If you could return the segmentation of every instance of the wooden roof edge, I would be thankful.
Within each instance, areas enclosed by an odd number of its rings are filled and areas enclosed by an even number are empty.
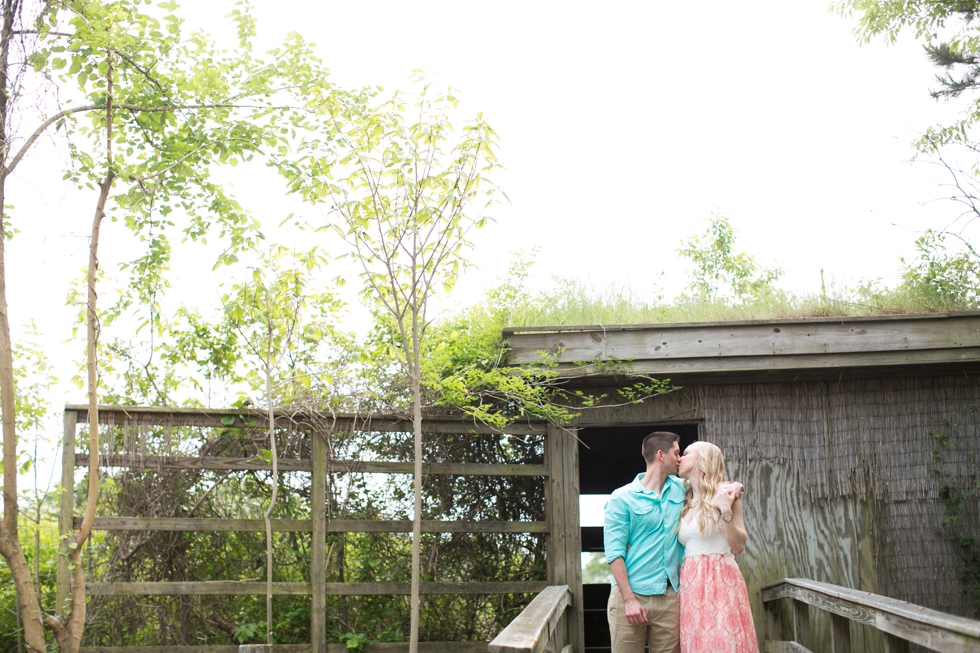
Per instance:
[[[980,317],[980,310],[956,311],[877,315],[857,315],[728,320],[692,322],[660,322],[631,324],[591,325],[576,325],[505,327],[501,330],[504,336],[519,335],[523,333],[550,333],[635,331],[668,328],[692,328],[746,326],[815,323],[847,323],[875,321],[897,321],[908,320],[945,319],[961,317]]]

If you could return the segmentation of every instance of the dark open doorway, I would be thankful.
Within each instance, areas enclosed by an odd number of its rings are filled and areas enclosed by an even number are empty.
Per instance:
[[[684,424],[652,425],[607,426],[583,428],[578,431],[579,443],[579,469],[580,491],[581,495],[608,495],[618,488],[631,482],[636,475],[644,471],[645,465],[641,453],[642,440],[650,433],[656,431],[669,431],[679,434],[681,451],[690,444],[698,440],[698,424]],[[611,586],[607,583],[583,584],[583,614],[586,650],[590,653],[602,653],[610,650],[610,639],[606,614],[606,606]],[[603,530],[601,526],[582,526],[582,552],[603,553]]]

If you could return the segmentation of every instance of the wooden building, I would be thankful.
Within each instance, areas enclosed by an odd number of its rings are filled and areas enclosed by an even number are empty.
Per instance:
[[[429,417],[424,430],[431,435],[538,438],[542,457],[519,464],[493,459],[425,461],[426,475],[531,479],[540,491],[528,491],[520,517],[483,515],[464,522],[449,515],[423,522],[423,533],[477,533],[538,538],[546,551],[546,578],[455,578],[422,583],[423,596],[540,594],[490,646],[490,651],[558,651],[576,653],[602,648],[609,585],[581,585],[581,552],[602,550],[602,528],[580,528],[580,494],[607,494],[644,470],[639,445],[649,431],[667,429],[681,434],[682,446],[699,439],[713,442],[724,450],[730,476],[746,484],[745,519],[751,539],[738,561],[747,581],[759,638],[808,642],[814,652],[866,651],[902,650],[899,639],[925,643],[943,640],[948,651],[980,651],[980,625],[931,612],[973,617],[978,598],[962,577],[975,569],[960,559],[968,540],[951,541],[958,527],[977,533],[980,517],[973,490],[980,476],[980,312],[969,313],[656,325],[510,328],[505,331],[511,363],[539,364],[542,351],[552,355],[567,383],[591,390],[608,390],[613,404],[616,389],[642,375],[672,379],[678,390],[640,402],[584,410],[569,428],[532,421],[500,431],[454,417]],[[410,474],[413,465],[405,460],[343,459],[330,442],[339,432],[409,432],[406,420],[381,416],[296,414],[277,417],[276,429],[297,446],[278,463],[309,487],[309,519],[276,519],[272,529],[311,538],[309,580],[274,583],[273,594],[310,596],[310,643],[273,647],[282,653],[341,653],[347,646],[326,643],[325,603],[332,597],[405,596],[406,582],[329,580],[326,540],[343,533],[404,533],[412,530],[409,520],[348,518],[329,512],[324,481],[341,474]],[[262,413],[238,410],[102,407],[98,416],[106,431],[99,464],[106,469],[213,473],[216,484],[230,473],[270,469],[251,449],[228,453],[219,448],[179,449],[171,437],[181,429],[200,429],[200,442],[218,441],[221,429],[264,429]],[[90,578],[86,590],[92,597],[263,595],[266,583],[230,578],[134,578],[116,582]],[[263,532],[262,519],[200,518],[164,505],[169,512],[100,514],[95,530],[138,533]],[[88,414],[85,406],[68,406],[65,415],[62,485],[71,488],[90,459],[75,435]],[[164,650],[191,653],[234,653],[238,647],[201,645],[124,646],[107,642],[88,645],[82,652],[149,653]],[[486,642],[456,641],[424,644],[428,653],[476,653],[487,649]],[[62,493],[61,530],[66,533],[78,519],[72,492]],[[59,560],[59,605],[70,587],[67,559]],[[406,644],[369,645],[365,653],[407,650]],[[907,601],[914,606],[870,597],[867,592]],[[795,601],[784,619],[784,597]],[[801,650],[770,645],[762,650]]]
[[[980,481],[980,312],[942,314],[615,326],[507,328],[511,364],[541,362],[543,352],[556,358],[560,374],[585,389],[616,388],[629,379],[622,371],[672,380],[680,389],[635,405],[584,410],[571,429],[579,438],[564,471],[568,502],[577,494],[605,494],[630,481],[643,467],[639,444],[647,432],[664,429],[680,433],[683,446],[697,439],[713,442],[725,452],[729,476],[746,484],[745,519],[750,537],[745,553],[737,558],[746,579],[760,639],[766,631],[761,588],[782,578],[804,578],[895,598],[955,615],[975,618],[978,596],[963,580],[964,573],[980,571],[960,558],[966,549],[953,540],[960,525],[977,533],[978,503],[974,494],[954,506],[944,505],[941,498]],[[568,584],[572,595],[568,640],[600,647],[608,586],[581,586],[577,573],[580,551],[602,550],[601,528],[576,529],[567,524],[568,539],[548,553],[567,559],[555,581]],[[883,650],[882,635],[875,629],[844,621],[856,650]],[[829,650],[831,618],[814,618],[813,650]],[[565,505],[570,521],[577,506]]]

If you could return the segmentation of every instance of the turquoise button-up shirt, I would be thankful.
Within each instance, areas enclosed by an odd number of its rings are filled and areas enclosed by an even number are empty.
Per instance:
[[[633,482],[614,491],[604,509],[604,544],[606,561],[610,563],[619,558],[624,559],[631,589],[636,595],[665,595],[668,578],[675,591],[679,589],[679,575],[683,554],[683,547],[677,539],[677,529],[685,495],[684,482],[674,476],[667,476],[660,496],[646,489],[640,484],[645,474],[639,474]]]

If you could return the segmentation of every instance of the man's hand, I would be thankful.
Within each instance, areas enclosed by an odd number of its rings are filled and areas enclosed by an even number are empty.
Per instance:
[[[742,484],[738,482],[731,482],[720,486],[714,498],[714,503],[721,511],[723,515],[731,513],[733,503],[740,498],[744,488]]]
[[[644,609],[634,597],[625,601],[625,613],[628,623],[632,625],[639,625],[647,623],[647,616]]]
[[[610,570],[616,582],[616,590],[620,591],[624,601],[625,615],[628,623],[632,625],[641,625],[647,623],[647,616],[643,608],[636,599],[630,587],[629,581],[624,559],[620,557],[613,560],[610,564]]]

